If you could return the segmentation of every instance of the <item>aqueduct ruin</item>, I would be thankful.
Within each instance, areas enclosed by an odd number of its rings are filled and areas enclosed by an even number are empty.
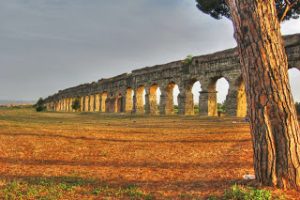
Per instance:
[[[192,91],[192,86],[196,81],[200,81],[201,85],[201,89],[199,100],[199,114],[206,116],[217,116],[217,102],[216,81],[223,77],[229,82],[229,88],[225,103],[226,110],[226,114],[230,116],[244,117],[247,112],[247,107],[244,84],[242,79],[238,54],[236,48],[207,55],[194,57],[190,62],[177,61],[166,64],[134,70],[129,74],[122,74],[112,78],[99,80],[99,81],[81,85],[63,90],[45,99],[45,103],[49,111],[72,112],[72,102],[76,99],[80,99],[80,111],[85,112],[109,112],[113,113],[126,112],[142,114],[174,114],[173,95],[173,89],[175,84],[179,86],[178,105],[178,114],[187,115],[194,115],[194,104]],[[286,51],[288,56],[289,68],[296,68],[300,70],[300,34],[284,36]],[[161,94],[159,104],[157,101],[157,91],[160,87]]]

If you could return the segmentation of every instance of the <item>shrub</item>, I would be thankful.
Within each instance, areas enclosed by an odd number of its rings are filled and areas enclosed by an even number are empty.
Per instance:
[[[46,110],[46,106],[43,104],[45,103],[43,99],[44,98],[39,98],[39,99],[35,105],[36,106],[34,106],[37,112],[41,112]]]
[[[225,191],[224,198],[222,199],[240,200],[270,200],[272,199],[272,195],[270,191],[265,190],[261,190],[253,188],[245,188],[237,185],[233,185],[230,189]]]
[[[225,113],[226,111],[225,104],[223,103],[217,103],[217,108],[218,112]]]
[[[80,101],[77,97],[72,103],[72,108],[73,110],[78,111],[80,109],[81,105],[80,106]]]
[[[193,63],[192,62],[193,56],[191,55],[187,55],[187,57],[181,62],[185,65],[189,65]]]

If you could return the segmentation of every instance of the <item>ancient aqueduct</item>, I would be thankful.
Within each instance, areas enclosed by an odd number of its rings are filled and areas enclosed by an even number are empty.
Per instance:
[[[177,61],[166,64],[134,70],[129,74],[122,74],[112,78],[99,80],[99,81],[81,85],[63,90],[45,99],[45,103],[49,111],[72,112],[72,103],[76,98],[80,100],[81,107],[79,111],[86,112],[122,112],[169,115],[167,114],[174,114],[173,97],[173,89],[175,84],[179,86],[180,93],[178,96],[178,114],[187,115],[194,115],[194,106],[193,95],[191,90],[193,85],[196,81],[200,81],[201,85],[201,89],[199,100],[199,114],[205,116],[217,116],[217,102],[216,81],[223,76],[229,82],[229,88],[225,103],[226,109],[226,115],[233,116],[244,117],[247,112],[247,106],[243,81],[241,75],[240,64],[236,48],[215,53],[208,55],[193,57],[192,62],[187,64],[182,61]],[[296,68],[300,70],[300,34],[285,36],[285,41],[286,51],[288,56],[289,68]],[[161,92],[160,101],[157,105],[157,95],[156,91],[159,86]],[[144,93],[145,90],[145,103],[143,98]]]

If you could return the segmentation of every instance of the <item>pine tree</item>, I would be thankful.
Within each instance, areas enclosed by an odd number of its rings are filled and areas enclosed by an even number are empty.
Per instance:
[[[206,13],[215,18],[219,19],[223,16],[231,19],[234,29],[234,36],[237,41],[243,79],[245,83],[249,112],[251,132],[253,142],[254,156],[254,168],[257,181],[265,185],[270,185],[285,188],[293,188],[300,189],[300,131],[295,107],[292,96],[287,72],[288,68],[287,58],[280,30],[280,22],[284,20],[288,20],[292,18],[298,18],[300,13],[300,0],[197,0],[197,6],[202,12]]]

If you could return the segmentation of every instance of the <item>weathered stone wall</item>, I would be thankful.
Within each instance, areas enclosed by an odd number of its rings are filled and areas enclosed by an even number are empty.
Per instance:
[[[133,71],[129,74],[124,74],[108,79],[102,79],[97,82],[93,82],[62,90],[55,94],[46,98],[46,105],[48,110],[57,111],[73,112],[71,105],[75,99],[79,99],[81,106],[80,111],[85,112],[127,112],[153,114],[174,114],[173,97],[173,89],[176,83],[178,85],[180,92],[178,96],[178,113],[186,115],[194,115],[194,108],[193,95],[191,90],[193,85],[196,81],[200,81],[201,85],[201,90],[199,100],[199,111],[200,115],[217,116],[217,102],[216,81],[223,76],[229,82],[229,89],[225,103],[227,115],[243,117],[247,112],[247,106],[244,85],[241,75],[238,53],[236,49],[230,49],[224,51],[202,56],[193,57],[192,61],[188,64],[182,61],[177,61],[161,65],[157,65],[152,67],[147,67]],[[298,68],[300,71],[300,34],[285,37],[286,50],[290,68]],[[161,91],[160,101],[159,106],[156,101],[156,91],[159,87]]]

